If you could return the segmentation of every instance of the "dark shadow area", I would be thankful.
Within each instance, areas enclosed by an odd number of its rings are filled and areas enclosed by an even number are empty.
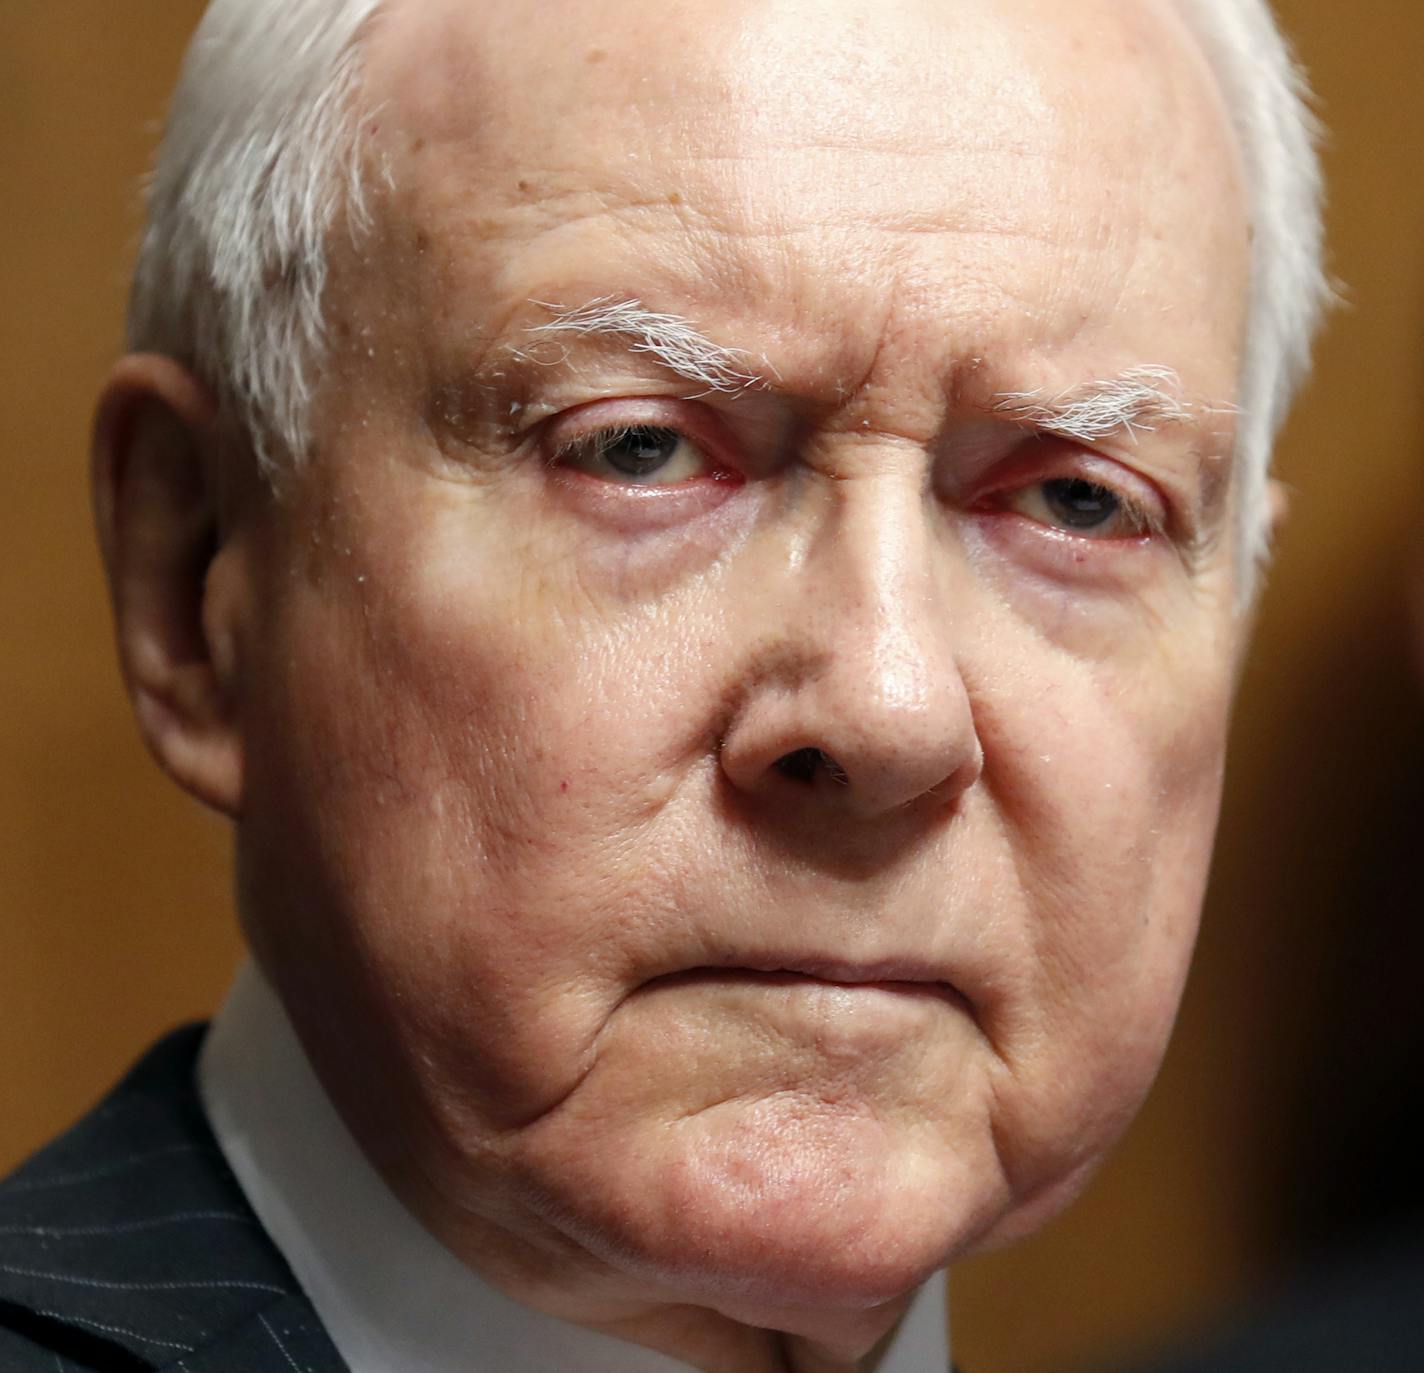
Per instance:
[[[1312,937],[1313,975],[1302,989],[1284,1062],[1298,1066],[1282,1085],[1278,1170],[1266,1170],[1261,1180],[1262,1220],[1279,1266],[1347,1250],[1413,1219],[1424,1225],[1424,916],[1424,695],[1415,677],[1409,617],[1402,592],[1380,595],[1375,612],[1361,616],[1325,666],[1329,674],[1310,695],[1313,711],[1300,732],[1297,759],[1313,753],[1317,760],[1303,784],[1316,792],[1307,827],[1283,859],[1302,868],[1291,885],[1310,893],[1317,930]],[[1283,772],[1282,785],[1298,784]]]

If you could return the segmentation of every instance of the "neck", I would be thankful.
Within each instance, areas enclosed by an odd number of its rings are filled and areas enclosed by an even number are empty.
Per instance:
[[[912,1308],[918,1308],[915,1328],[939,1324],[931,1363],[891,1361],[896,1370],[943,1367],[943,1275],[886,1302],[870,1306],[760,1306],[725,1293],[704,1303],[645,1286],[611,1270],[581,1246],[545,1221],[536,1241],[449,1201],[421,1169],[407,1169],[385,1180],[414,1216],[472,1271],[518,1303],[558,1319],[665,1355],[702,1373],[877,1373]]]
[[[521,1305],[564,1321],[665,1355],[702,1373],[876,1373],[909,1311],[917,1302],[934,1309],[920,1311],[917,1325],[943,1322],[943,1278],[936,1275],[922,1288],[880,1305],[860,1308],[754,1308],[729,1304],[727,1309],[635,1290],[564,1236],[547,1236],[547,1246],[538,1247],[482,1217],[438,1203],[427,1179],[407,1175],[392,1189],[465,1266]]]
[[[746,1324],[698,1307],[669,1307],[624,1320],[600,1323],[594,1327],[617,1338],[649,1347],[686,1363],[703,1373],[875,1373],[895,1336],[909,1302],[898,1304],[892,1312],[864,1312],[852,1328],[839,1333],[840,1338],[814,1338]]]

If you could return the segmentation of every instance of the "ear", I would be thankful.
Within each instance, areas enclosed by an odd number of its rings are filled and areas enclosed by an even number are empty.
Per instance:
[[[215,457],[217,406],[209,390],[172,358],[136,354],[117,363],[99,400],[94,426],[91,478],[98,537],[111,595],[121,667],[143,739],[165,772],[196,797],[229,817],[239,815],[242,795],[242,750],[236,710],[236,667],[229,598],[220,596],[209,575],[220,552],[219,495]]]

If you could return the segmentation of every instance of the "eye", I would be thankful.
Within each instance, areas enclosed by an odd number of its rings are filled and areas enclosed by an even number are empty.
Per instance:
[[[1105,485],[1080,477],[1054,477],[1005,494],[1001,498],[1002,508],[1013,511],[1039,523],[1084,537],[1100,539],[1130,539],[1143,537],[1153,532],[1159,522],[1127,496]]]
[[[671,485],[714,474],[712,466],[692,442],[675,429],[652,425],[626,425],[595,430],[564,441],[556,450],[554,460],[557,464],[617,483],[642,486]]]

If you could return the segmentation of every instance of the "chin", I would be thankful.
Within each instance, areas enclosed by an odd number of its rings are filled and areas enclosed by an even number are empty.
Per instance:
[[[642,1287],[759,1325],[796,1331],[798,1311],[814,1335],[816,1314],[865,1312],[899,1302],[970,1244],[1001,1209],[1002,1189],[994,1183],[992,1157],[979,1169],[949,1149],[931,1152],[868,1114],[788,1097],[727,1105],[672,1123],[661,1122],[570,1155],[542,1157],[530,1181],[543,1216],[606,1266]]]

